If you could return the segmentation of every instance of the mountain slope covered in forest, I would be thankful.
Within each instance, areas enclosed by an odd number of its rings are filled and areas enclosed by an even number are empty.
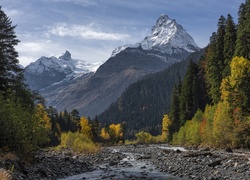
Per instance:
[[[189,61],[198,62],[204,54],[204,49],[192,54],[186,59],[169,67],[163,71],[153,74],[151,74],[129,86],[123,94],[119,97],[117,101],[113,103],[109,108],[97,117],[100,122],[104,124],[119,123],[126,122],[127,130],[127,136],[131,138],[134,134],[140,130],[143,130],[151,133],[155,135],[161,133],[161,122],[164,114],[168,113],[171,101],[172,90],[175,84],[179,79],[184,77]]]

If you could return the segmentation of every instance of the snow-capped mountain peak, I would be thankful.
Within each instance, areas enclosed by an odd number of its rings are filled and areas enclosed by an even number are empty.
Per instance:
[[[156,23],[153,27],[150,34],[143,40],[139,43],[138,44],[139,47],[140,45],[143,49],[148,50],[152,49],[157,50],[164,52],[168,54],[177,53],[180,51],[184,50],[188,52],[193,52],[199,49],[199,48],[192,38],[185,30],[182,26],[177,23],[174,19],[170,19],[167,15],[163,14],[159,18]]]
[[[66,52],[59,57],[58,58],[53,56],[51,57],[47,57],[43,56],[34,62],[30,63],[24,70],[24,74],[26,79],[27,84],[29,84],[30,88],[33,89],[42,89],[50,86],[57,85],[63,82],[70,82],[70,81],[82,76],[89,74],[91,74],[97,70],[97,68],[103,63],[89,63],[82,60],[74,59],[71,58],[71,55],[69,51],[64,51]]]
[[[128,47],[140,47],[145,50],[154,50],[169,54],[178,53],[184,51],[188,52],[192,52],[196,51],[200,49],[197,45],[194,40],[186,31],[181,25],[177,23],[175,19],[170,19],[166,14],[162,14],[158,19],[155,24],[152,28],[150,34],[145,37],[142,41],[135,44],[136,45],[128,46],[122,46],[118,48],[117,48],[112,52],[112,56],[114,56],[120,52],[121,51]]]
[[[71,57],[71,53],[70,52],[66,50],[64,54],[59,57],[59,59],[61,59],[67,61],[71,61],[72,60]]]
[[[172,28],[176,24],[175,20],[170,19],[166,14],[162,14],[158,19],[156,23],[152,28],[151,32],[153,33],[151,34],[154,34],[160,30],[157,29],[161,28],[163,30],[164,30],[163,28]]]
[[[100,63],[88,63],[82,60],[74,59],[71,58],[71,54],[69,51],[65,51],[65,53],[58,58],[54,57],[55,56],[49,57],[47,57],[43,56],[37,60],[38,61],[33,62],[25,68],[25,71],[31,73],[36,74],[40,74],[44,72],[45,71],[52,71],[50,70],[66,73],[64,74],[69,74],[73,72],[78,74],[81,73],[87,73],[96,71],[96,69],[102,64]]]

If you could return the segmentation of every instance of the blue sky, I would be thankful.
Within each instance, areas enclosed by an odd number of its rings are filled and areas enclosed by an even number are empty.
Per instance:
[[[134,44],[140,41],[148,34],[158,18],[162,14],[167,14],[171,19],[175,19],[178,23],[182,25],[200,47],[206,46],[213,31],[216,31],[218,19],[222,14],[226,17],[229,12],[237,23],[237,18],[238,9],[241,3],[245,2],[245,0],[151,0],[1,0],[0,4],[7,15],[11,18],[13,25],[17,25],[16,30],[16,34],[20,42],[16,49],[19,53],[19,60],[22,65],[25,66],[43,56],[59,56],[66,50],[70,51],[73,58],[84,60],[90,62],[96,62],[105,61],[110,57],[112,50],[119,46],[127,44]]]

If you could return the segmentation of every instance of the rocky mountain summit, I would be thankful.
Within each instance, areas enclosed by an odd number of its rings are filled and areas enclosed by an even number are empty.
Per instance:
[[[65,109],[71,110],[78,109],[81,115],[92,117],[101,113],[107,109],[124,91],[130,84],[135,82],[143,77],[143,76],[163,70],[175,63],[179,62],[183,60],[192,53],[200,49],[196,44],[193,39],[184,29],[184,28],[166,15],[161,15],[152,28],[152,32],[142,40],[134,45],[127,45],[116,48],[109,59],[97,69],[95,73],[90,73],[89,69],[81,71],[81,75],[77,73],[76,63],[72,65],[68,64],[72,61],[68,52],[57,59],[55,57],[49,58],[43,58],[28,66],[25,70],[25,76],[29,85],[34,89],[39,89],[40,93],[45,97],[47,103],[61,111]],[[48,68],[43,64],[48,64],[50,68]],[[38,67],[40,68],[33,68],[33,66]],[[40,69],[42,73],[38,73]]]
[[[99,67],[100,63],[87,63],[81,60],[73,59],[71,58],[71,54],[68,50],[64,54],[59,57],[58,58],[53,56],[51,57],[44,57],[44,56],[40,58],[36,61],[27,66],[24,70],[24,74],[26,81],[26,82],[32,90],[40,90],[61,82],[66,80],[69,81],[78,77],[95,71]]]
[[[200,49],[197,45],[192,37],[188,34],[184,28],[173,19],[170,19],[166,14],[162,14],[159,18],[156,23],[152,28],[150,34],[145,37],[142,41],[137,43],[133,45],[129,45],[121,46],[117,48],[113,51],[112,56],[114,56],[123,50],[129,47],[140,47],[145,50],[152,50],[157,51],[163,54],[165,53],[170,55],[171,54],[176,54],[184,52],[194,52]]]

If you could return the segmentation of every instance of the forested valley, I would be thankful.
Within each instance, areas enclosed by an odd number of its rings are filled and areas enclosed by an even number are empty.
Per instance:
[[[167,142],[175,144],[200,145],[206,145],[220,147],[233,147],[250,148],[250,33],[250,0],[239,7],[238,21],[236,25],[230,13],[226,18],[222,15],[219,19],[217,31],[212,34],[209,44],[205,49],[191,55],[188,59],[176,64],[162,72],[150,75],[131,85],[115,103],[104,113],[92,119],[80,116],[77,110],[58,112],[54,107],[46,107],[43,99],[37,92],[33,92],[24,84],[22,70],[18,64],[18,53],[14,48],[19,42],[15,34],[15,27],[8,16],[0,9],[1,26],[0,37],[0,146],[1,152],[14,152],[21,156],[29,156],[31,152],[39,148],[54,146],[71,147],[80,152],[96,152],[100,146],[96,143],[109,144],[125,143],[125,137],[141,139],[145,142],[151,143],[146,138],[152,138],[149,133],[153,135],[161,134],[160,142]]]
[[[239,7],[238,18],[238,24],[235,24],[233,18],[229,13],[227,17],[221,16],[217,24],[218,30],[213,33],[202,57],[196,56],[191,57],[187,60],[173,66],[160,73],[149,76],[130,86],[117,101],[110,106],[110,108],[99,116],[100,122],[113,122],[126,121],[129,128],[127,134],[131,139],[138,130],[149,132],[153,135],[159,134],[163,130],[161,122],[164,114],[169,117],[171,125],[168,127],[165,139],[174,144],[199,145],[206,145],[220,147],[239,147],[250,148],[250,88],[249,84],[250,80],[250,40],[250,23],[250,2],[248,1]],[[173,88],[172,94],[167,88]],[[185,63],[189,64],[185,71]],[[171,101],[171,104],[166,103]]]
[[[134,139],[137,132],[141,131],[145,131],[153,135],[157,135],[161,133],[162,129],[161,125],[163,116],[165,114],[169,111],[171,99],[172,91],[175,83],[181,80],[184,76],[186,72],[189,61],[193,61],[198,63],[200,59],[204,54],[204,49],[201,50],[192,54],[186,59],[180,62],[173,65],[161,72],[156,73],[148,75],[145,77],[129,86],[116,102],[115,102],[105,111],[101,114],[97,116],[98,120],[103,123],[119,123],[125,121],[127,128],[126,134],[126,138],[130,139]]]

